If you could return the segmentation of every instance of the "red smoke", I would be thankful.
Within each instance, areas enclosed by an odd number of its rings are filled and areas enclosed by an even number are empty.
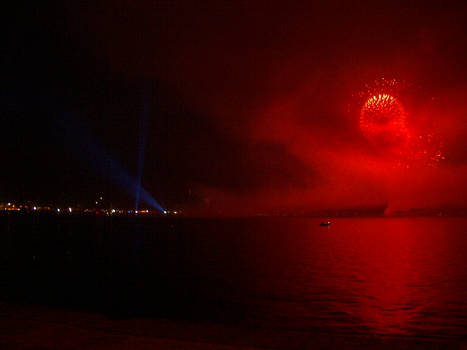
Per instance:
[[[225,214],[278,213],[282,212],[300,214],[312,213],[324,208],[333,209],[387,206],[386,214],[418,208],[445,210],[452,207],[465,207],[467,192],[464,182],[467,177],[467,165],[459,159],[456,136],[466,132],[458,129],[462,124],[462,106],[446,108],[451,101],[445,96],[440,96],[441,103],[435,105],[430,97],[406,111],[399,100],[384,94],[365,101],[359,113],[347,113],[341,108],[337,116],[329,113],[330,122],[326,123],[326,118],[319,118],[316,123],[313,115],[305,115],[303,96],[298,93],[272,100],[264,108],[253,112],[236,137],[255,142],[280,144],[294,157],[305,164],[317,175],[308,179],[307,185],[303,187],[262,188],[245,193],[205,186],[198,188],[209,201],[208,209],[214,213]],[[383,106],[372,106],[373,102],[386,104]],[[406,99],[414,98],[409,94]]]

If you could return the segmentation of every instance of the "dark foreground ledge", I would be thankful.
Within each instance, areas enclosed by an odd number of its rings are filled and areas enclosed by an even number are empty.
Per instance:
[[[220,324],[188,322],[149,318],[111,319],[101,314],[66,310],[35,305],[24,305],[12,303],[0,302],[0,349],[58,349],[62,350],[73,349],[94,349],[98,350],[109,349],[208,349],[232,350],[237,349],[382,349],[467,349],[467,342],[456,339],[348,335],[316,334],[311,332],[281,331],[261,329],[240,329],[233,327],[227,327]]]

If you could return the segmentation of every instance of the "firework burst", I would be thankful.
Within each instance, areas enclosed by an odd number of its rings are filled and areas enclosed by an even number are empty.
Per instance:
[[[409,100],[411,96],[410,89],[411,85],[399,82],[395,79],[387,80],[383,78],[373,82],[373,84],[365,84],[359,95],[360,112],[359,117],[359,126],[362,133],[371,145],[384,153],[391,155],[394,160],[394,166],[408,168],[418,165],[435,167],[445,158],[442,151],[443,143],[440,136],[435,133],[429,126],[425,125],[423,129],[415,123],[418,116],[417,111],[410,111],[403,106],[402,99]]]
[[[408,135],[406,115],[404,108],[398,99],[388,94],[385,93],[371,96],[363,105],[360,114],[360,128],[365,136],[374,140],[380,138],[388,139],[387,142],[395,142],[395,139],[404,140],[406,139]]]

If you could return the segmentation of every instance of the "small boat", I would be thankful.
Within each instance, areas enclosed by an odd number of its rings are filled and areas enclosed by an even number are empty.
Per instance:
[[[323,226],[330,226],[331,224],[331,222],[329,221],[325,221],[327,222],[322,222],[318,225]]]

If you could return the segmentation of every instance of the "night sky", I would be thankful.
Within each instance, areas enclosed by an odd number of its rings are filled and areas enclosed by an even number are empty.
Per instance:
[[[100,191],[116,205],[132,205],[135,199],[126,193],[120,174],[108,174],[119,165],[136,179],[139,153],[144,150],[142,185],[163,207],[179,207],[192,214],[254,214],[264,212],[300,212],[317,209],[385,206],[389,212],[412,208],[467,207],[467,8],[462,2],[409,2],[323,1],[294,6],[292,2],[246,1],[172,1],[138,1],[48,2],[17,8],[8,17],[2,109],[1,135],[3,154],[0,200],[37,200],[69,203],[92,202]],[[391,93],[402,105],[410,129],[410,140],[402,142],[400,134],[366,136],[361,127],[362,107],[367,99],[380,93]],[[388,88],[384,81],[396,82]]]

